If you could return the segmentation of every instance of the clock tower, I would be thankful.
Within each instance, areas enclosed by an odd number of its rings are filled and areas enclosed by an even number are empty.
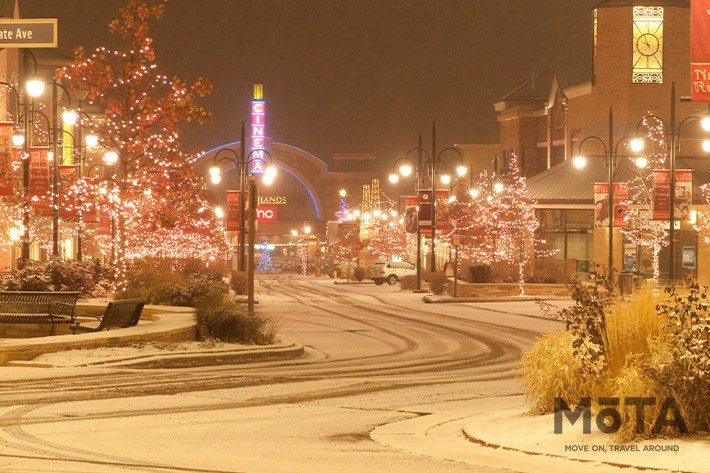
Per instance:
[[[593,77],[592,84],[593,122],[604,122],[608,119],[609,107],[613,108],[615,122],[635,123],[650,112],[665,118],[670,116],[670,86],[674,82],[678,96],[690,95],[690,65],[689,36],[690,0],[603,0],[593,10]],[[690,114],[690,104],[677,103],[677,115],[682,116]]]

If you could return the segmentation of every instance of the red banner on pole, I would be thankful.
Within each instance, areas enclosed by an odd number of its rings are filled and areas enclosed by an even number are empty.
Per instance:
[[[14,122],[0,122],[0,196],[9,196],[13,194],[13,178],[15,174],[16,166],[16,157],[17,155],[12,143],[12,138],[14,126]]]
[[[33,147],[29,149],[30,157],[29,193],[33,197],[47,197],[51,192],[51,182],[52,170],[49,155],[50,149],[47,147]],[[47,201],[35,206],[41,208],[49,206],[49,200],[45,200]]]
[[[410,234],[417,233],[418,225],[418,215],[417,196],[405,196],[405,224],[406,232]]]
[[[436,230],[449,230],[451,227],[450,217],[448,211],[449,208],[448,203],[450,196],[450,191],[447,189],[436,190]]]
[[[98,235],[111,235],[111,215],[107,212],[101,212],[99,215],[99,222]]]
[[[241,225],[241,208],[240,203],[241,195],[241,191],[237,190],[228,190],[226,195],[227,211],[227,225],[226,227],[227,231],[240,231]],[[248,203],[248,193],[245,191],[245,199]]]
[[[691,0],[691,7],[691,97],[694,102],[710,102],[710,0]]]
[[[418,212],[418,222],[419,228],[430,228],[432,225],[432,190],[419,190],[417,198]]]
[[[78,169],[76,165],[61,165],[58,167],[60,180],[59,183],[59,215],[64,218],[76,217],[77,213],[77,206],[76,195],[73,189],[76,187],[78,175]]]
[[[653,177],[654,186],[653,190],[653,220],[670,220],[670,170],[653,170]],[[675,194],[674,221],[687,220],[690,216],[690,206],[692,202],[692,170],[682,169],[675,171]]]
[[[594,183],[595,209],[595,227],[608,227],[609,223],[609,183]],[[626,227],[628,224],[627,218],[628,210],[628,185],[625,183],[614,183],[614,207],[614,227]]]
[[[99,222],[97,201],[96,196],[93,192],[90,191],[93,187],[94,178],[82,177],[81,192],[82,222],[88,224],[94,224]]]

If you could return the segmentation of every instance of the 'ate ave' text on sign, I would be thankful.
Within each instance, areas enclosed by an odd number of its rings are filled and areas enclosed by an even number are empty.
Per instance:
[[[11,48],[44,48],[57,47],[57,19],[0,19],[0,47]]]

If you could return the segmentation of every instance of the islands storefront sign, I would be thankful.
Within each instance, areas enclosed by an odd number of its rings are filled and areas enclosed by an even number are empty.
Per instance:
[[[5,48],[50,48],[57,47],[57,19],[0,19],[0,47]]]

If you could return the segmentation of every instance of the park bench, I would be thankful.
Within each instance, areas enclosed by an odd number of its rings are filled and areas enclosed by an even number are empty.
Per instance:
[[[79,292],[26,291],[0,291],[0,323],[21,324],[51,323],[51,335],[55,334],[55,323],[60,322],[69,322],[73,320],[75,307],[80,294]]]
[[[78,331],[89,332],[98,332],[105,329],[116,328],[125,328],[137,325],[141,315],[141,313],[146,302],[144,299],[126,299],[124,300],[111,301],[106,308],[104,314],[100,317],[96,317],[99,321],[99,325],[94,327],[81,325],[77,322],[72,323],[70,327],[73,334]]]

